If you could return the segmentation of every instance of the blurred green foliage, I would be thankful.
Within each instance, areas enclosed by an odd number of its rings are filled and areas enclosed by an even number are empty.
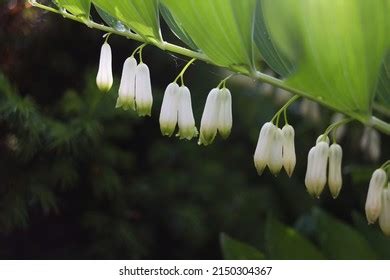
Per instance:
[[[176,138],[167,138],[160,135],[158,117],[164,88],[172,81],[186,61],[150,47],[144,49],[144,59],[151,70],[154,98],[152,118],[138,118],[132,111],[114,110],[118,84],[106,95],[98,92],[95,83],[99,50],[102,42],[101,33],[36,10],[11,7],[4,3],[0,10],[0,180],[0,258],[109,259],[162,259],[267,258],[389,258],[390,241],[382,235],[376,226],[368,227],[362,216],[369,174],[378,164],[369,162],[359,150],[360,125],[352,124],[341,144],[344,149],[344,186],[338,199],[334,201],[326,191],[319,200],[309,197],[303,184],[308,150],[329,122],[332,112],[322,111],[321,120],[317,123],[299,114],[299,103],[292,106],[288,116],[296,131],[297,169],[290,180],[284,173],[275,178],[267,172],[259,178],[253,165],[253,154],[261,125],[272,117],[278,107],[273,98],[262,94],[261,86],[245,78],[236,78],[227,83],[233,94],[234,124],[232,134],[225,142],[220,139],[208,147],[200,147],[194,141],[180,141]],[[185,83],[191,89],[195,118],[199,122],[208,91],[227,75],[216,68],[197,62],[186,74]],[[115,36],[110,39],[113,51],[115,77],[119,77],[123,61],[138,44]],[[388,155],[387,139],[383,138],[382,157]],[[220,241],[221,232],[226,233]]]

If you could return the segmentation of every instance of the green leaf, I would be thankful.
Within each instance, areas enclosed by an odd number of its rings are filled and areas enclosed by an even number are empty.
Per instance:
[[[169,10],[178,23],[189,35],[195,43],[212,61],[218,65],[232,68],[245,73],[249,73],[254,68],[252,40],[253,36],[253,31],[254,13],[256,5],[256,0],[237,1],[235,0],[188,0],[184,1],[170,0],[162,0],[162,2]]]
[[[131,0],[123,1],[101,0],[92,0],[95,6],[101,9],[124,24],[143,37],[144,37],[147,42],[156,43],[162,40],[160,29],[158,7],[158,0]]]
[[[388,13],[390,6],[390,1],[384,0],[371,1],[361,0],[350,1],[328,0],[319,0],[315,1],[307,0],[262,0],[262,7],[265,21],[273,41],[288,59],[296,64],[297,71],[287,79],[286,84],[310,94],[313,98],[362,121],[366,120],[371,114],[371,103],[375,90],[381,64],[385,54],[389,47],[389,20]]]
[[[382,64],[382,65],[375,95],[376,96],[376,100],[380,103],[380,105],[389,110],[390,110],[390,50],[389,50]]]
[[[390,239],[388,238],[382,233],[377,225],[369,225],[366,219],[357,213],[353,213],[353,219],[354,223],[358,230],[368,241],[374,250],[381,255],[382,259],[390,259]]]
[[[375,259],[378,257],[365,238],[357,231],[349,226],[334,218],[319,209],[313,209],[313,218],[316,224],[317,233],[316,235],[323,251],[331,259]]]
[[[324,257],[320,251],[309,241],[302,236],[296,231],[292,228],[286,226],[269,216],[267,223],[266,230],[266,243],[268,254],[271,259],[324,259]]]
[[[255,248],[249,245],[234,239],[230,237],[224,233],[221,233],[220,238],[220,242],[223,255],[224,259],[229,260],[260,260],[264,259],[264,255],[259,251]]]
[[[91,0],[53,0],[57,3],[56,4],[65,9],[71,13],[76,16],[84,17],[88,18],[90,13]]]
[[[160,12],[168,26],[177,37],[186,44],[193,50],[197,50],[198,48],[191,38],[189,36],[185,30],[181,27],[177,21],[172,15],[168,9],[163,5],[161,3],[160,8]]]
[[[262,1],[258,0],[257,3],[255,20],[254,31],[254,41],[261,55],[264,60],[272,70],[279,74],[283,77],[287,76],[293,72],[294,68],[293,62],[287,59],[287,58],[273,41],[271,36],[270,36],[268,28],[264,20],[262,5]]]
[[[125,31],[129,29],[120,21],[114,17],[110,15],[98,7],[96,5],[95,8],[99,15],[103,20],[106,24],[112,27],[116,30],[121,31]]]

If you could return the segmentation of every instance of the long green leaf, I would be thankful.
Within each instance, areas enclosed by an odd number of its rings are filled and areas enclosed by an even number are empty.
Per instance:
[[[371,102],[376,86],[381,64],[386,51],[389,47],[389,32],[388,17],[390,1],[386,0],[378,0],[374,1],[358,0],[351,1],[343,0],[262,0],[265,21],[274,42],[287,58],[297,64],[297,71],[287,79],[286,84],[295,88],[303,90],[322,102],[361,120],[366,120],[371,113]]]
[[[234,68],[243,72],[249,72],[254,68],[253,55],[253,33],[254,13],[256,5],[256,0],[236,1],[238,0],[186,0],[182,1],[172,0],[162,0],[162,2],[170,11],[179,24],[184,29],[199,48],[214,62],[219,65]]]
[[[150,43],[155,43],[162,40],[160,29],[158,7],[158,0],[129,0],[123,1],[115,0],[117,1],[107,0],[92,0],[93,4],[98,7],[124,24],[143,37]]]
[[[177,21],[172,15],[168,9],[162,4],[160,6],[160,12],[168,26],[176,36],[193,50],[197,50],[198,48],[188,34]]]
[[[376,96],[376,100],[385,108],[390,111],[390,50],[389,50],[384,61],[383,61],[382,65],[375,95]]]
[[[292,228],[287,227],[276,220],[270,217],[267,222],[266,231],[266,243],[268,254],[271,259],[323,259],[325,258],[319,250],[309,241],[302,236],[296,231]]]
[[[255,18],[254,33],[254,41],[261,55],[264,60],[269,66],[272,69],[283,77],[286,77],[294,71],[294,67],[293,62],[288,59],[287,58],[273,41],[271,36],[270,36],[268,28],[264,20],[262,5],[262,0],[257,0],[256,14]]]
[[[263,254],[255,248],[251,246],[240,241],[234,239],[230,237],[224,233],[221,233],[220,238],[220,242],[223,255],[224,259],[229,260],[261,260],[265,258]]]
[[[90,13],[91,0],[54,0],[55,3],[69,12],[76,16],[84,17],[88,18]]]

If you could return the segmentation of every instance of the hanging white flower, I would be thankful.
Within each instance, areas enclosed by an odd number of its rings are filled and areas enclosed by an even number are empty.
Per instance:
[[[382,191],[387,181],[387,176],[384,170],[379,168],[374,171],[370,180],[367,196],[365,207],[366,216],[369,224],[374,223],[378,218],[381,212],[382,208]]]
[[[217,133],[218,129],[219,120],[220,102],[221,98],[220,94],[220,90],[217,88],[213,88],[209,93],[207,97],[204,109],[201,120],[200,130],[200,134],[198,142],[199,145],[203,144],[204,146],[208,145],[212,143]]]
[[[275,125],[271,122],[266,122],[262,127],[260,131],[256,148],[254,155],[254,163],[258,173],[260,175],[262,174],[268,162],[269,158],[270,151],[272,143],[273,135],[276,129],[277,129]]]
[[[126,110],[131,109],[135,110],[135,81],[137,62],[134,57],[130,57],[125,60],[123,67],[120,85],[118,93],[118,97],[116,105],[116,109],[117,108],[121,107]]]
[[[219,93],[219,102],[220,104],[218,122],[218,130],[221,137],[225,139],[230,135],[233,123],[232,110],[232,99],[231,95],[230,90],[226,88],[222,88]]]
[[[282,155],[283,147],[283,134],[281,129],[275,126],[271,141],[270,150],[268,161],[268,166],[270,170],[273,175],[277,176],[281,169],[283,165],[283,153]]]
[[[180,97],[179,90],[179,85],[175,82],[171,82],[167,87],[164,94],[161,110],[159,121],[160,125],[160,129],[163,135],[170,136],[174,133],[176,126],[178,118],[178,109]]]
[[[296,162],[295,146],[294,142],[294,138],[295,134],[294,129],[291,125],[286,124],[282,129],[283,139],[283,165],[285,170],[290,178],[295,168]]]
[[[389,183],[386,189],[385,187],[382,191],[382,207],[381,212],[379,216],[379,225],[382,231],[385,235],[390,236],[390,185]]]
[[[191,97],[190,90],[186,86],[182,86],[179,88],[179,92],[180,98],[179,96],[178,117],[178,123],[179,131],[177,135],[181,139],[185,139],[189,140],[198,135],[197,129],[195,126],[195,122],[192,109]]]
[[[322,192],[325,186],[327,179],[327,163],[328,159],[329,147],[328,143],[324,141],[321,141],[314,147],[309,151],[308,160],[307,170],[305,178],[305,184],[307,189],[310,194],[318,198]]]
[[[140,63],[136,68],[136,83],[135,94],[136,106],[137,112],[139,116],[151,116],[151,110],[153,102],[153,98],[152,94],[150,74],[148,66],[144,63]]]
[[[329,151],[329,157],[328,178],[328,183],[330,191],[334,199],[337,197],[341,189],[342,185],[342,156],[343,154],[342,149],[340,145],[334,143],[330,146]]]
[[[96,79],[96,83],[98,88],[103,92],[108,92],[111,88],[113,83],[112,64],[112,56],[111,49],[110,45],[106,42],[102,45],[100,55],[99,67]]]

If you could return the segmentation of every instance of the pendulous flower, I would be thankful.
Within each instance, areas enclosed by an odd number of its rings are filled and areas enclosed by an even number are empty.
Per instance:
[[[328,178],[328,183],[330,191],[334,199],[335,198],[337,197],[341,189],[342,185],[342,171],[341,167],[342,161],[342,149],[340,145],[336,144],[332,144],[329,149],[329,157]]]
[[[134,57],[128,57],[124,63],[122,73],[121,80],[118,93],[118,97],[116,105],[116,108],[122,107],[125,110],[131,109],[135,110],[135,81],[137,62]]]
[[[310,194],[318,198],[322,192],[325,186],[327,179],[327,165],[329,150],[329,144],[325,141],[320,141],[316,146],[311,149],[308,156],[308,161],[307,170],[305,178],[305,184],[307,189]]]
[[[179,89],[179,95],[178,118],[178,123],[179,131],[177,135],[181,139],[185,139],[189,140],[198,135],[198,132],[196,127],[192,109],[191,97],[190,90],[185,86],[181,86]]]
[[[204,109],[201,120],[200,130],[200,134],[198,142],[199,145],[203,144],[204,146],[208,145],[212,143],[217,133],[218,129],[219,122],[220,104],[220,90],[217,88],[213,88],[209,93],[207,97]]]
[[[370,180],[367,196],[365,207],[366,216],[369,224],[375,223],[379,216],[381,212],[382,208],[382,191],[384,188],[387,180],[387,176],[384,170],[379,168],[374,171]]]
[[[179,85],[175,82],[171,82],[167,87],[164,94],[159,120],[161,133],[166,136],[170,136],[174,133],[176,126],[178,118],[178,109],[180,97],[179,92]]]
[[[283,167],[290,178],[295,168],[296,162],[295,146],[294,142],[294,138],[295,134],[294,129],[291,125],[286,124],[282,129],[283,139]]]
[[[230,90],[226,88],[222,88],[219,92],[219,101],[220,105],[219,109],[218,126],[218,131],[222,138],[226,139],[230,135],[233,123],[232,110],[232,99],[231,95]]]
[[[382,231],[385,235],[390,236],[390,185],[389,183],[386,189],[385,187],[382,191],[382,207],[381,212],[379,216],[379,225]]]
[[[150,74],[148,66],[144,63],[140,63],[136,68],[135,81],[135,93],[136,109],[139,116],[151,116],[151,110],[153,102],[153,98],[152,94]]]
[[[270,151],[272,144],[273,135],[276,129],[277,129],[275,125],[271,122],[266,122],[262,127],[260,131],[256,148],[254,155],[254,163],[258,173],[260,176],[263,172],[265,167],[267,166],[269,158]]]
[[[110,45],[106,42],[102,45],[100,55],[99,67],[96,79],[96,83],[98,88],[103,92],[108,92],[111,88],[113,83],[112,64],[112,56],[111,49]]]
[[[268,162],[267,164],[270,170],[273,175],[277,176],[283,166],[283,134],[281,129],[275,126],[274,131],[272,137],[270,149],[268,157]]]

